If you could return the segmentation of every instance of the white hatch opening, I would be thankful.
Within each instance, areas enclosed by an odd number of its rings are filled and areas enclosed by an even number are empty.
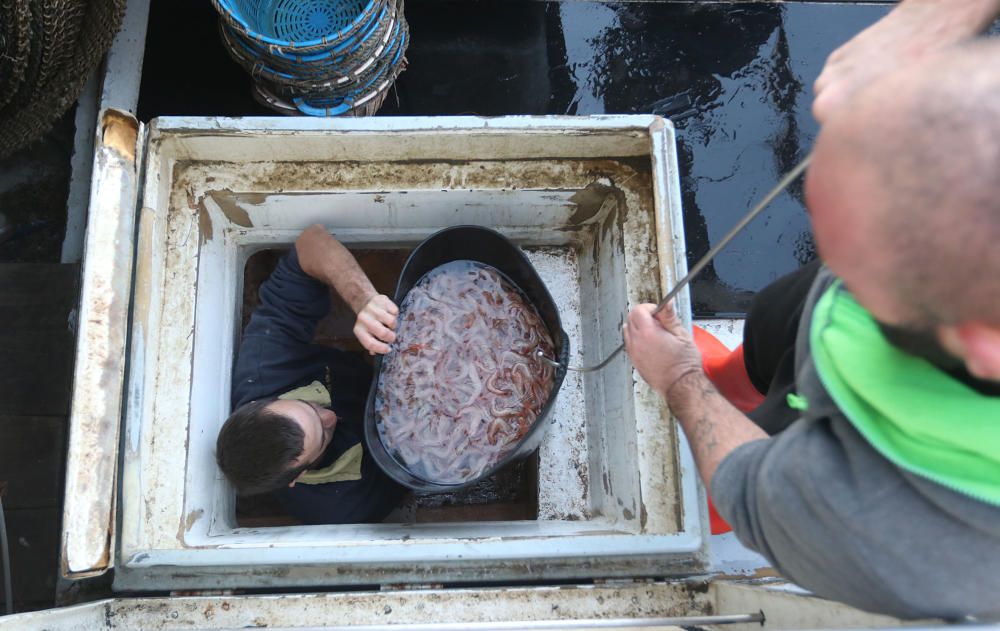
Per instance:
[[[137,247],[122,467],[121,523],[116,587],[129,589],[558,579],[689,574],[703,569],[702,511],[693,463],[667,410],[622,357],[597,374],[568,373],[552,412],[553,420],[539,452],[474,491],[447,498],[421,498],[383,523],[333,526],[297,526],[259,501],[239,502],[214,463],[214,445],[219,428],[228,415],[234,351],[256,287],[303,227],[320,222],[353,250],[381,290],[390,295],[406,253],[429,234],[453,224],[477,224],[497,229],[523,248],[558,305],[576,365],[596,363],[621,342],[620,326],[630,304],[657,300],[685,269],[673,129],[657,116],[581,118],[455,118],[334,121],[291,119],[157,119],[149,128]],[[320,328],[319,341],[350,348],[349,315],[338,309]],[[686,292],[679,305],[686,318],[690,312]]]

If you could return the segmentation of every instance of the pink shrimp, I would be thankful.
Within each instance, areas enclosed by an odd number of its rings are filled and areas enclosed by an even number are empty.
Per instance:
[[[386,355],[376,392],[377,425],[385,445],[415,474],[440,483],[464,482],[492,468],[529,431],[550,394],[554,372],[534,356],[536,348],[551,356],[553,341],[536,311],[504,277],[488,266],[469,262],[453,262],[432,270],[413,287],[402,304],[395,347],[401,351]]]

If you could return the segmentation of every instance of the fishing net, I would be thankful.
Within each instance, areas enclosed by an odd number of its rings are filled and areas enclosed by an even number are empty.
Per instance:
[[[92,71],[97,67],[119,29],[125,10],[126,0],[0,0],[0,157],[7,156],[32,143],[48,131],[52,126],[76,101]]]

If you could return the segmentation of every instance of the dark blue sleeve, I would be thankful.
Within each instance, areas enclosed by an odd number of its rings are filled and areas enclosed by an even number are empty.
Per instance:
[[[324,349],[311,344],[318,322],[329,312],[329,298],[328,287],[301,271],[294,246],[279,262],[273,273],[259,288],[259,301],[244,332],[235,363],[231,401],[234,409],[252,400],[277,395],[322,376],[326,364]]]
[[[276,494],[279,500],[289,513],[304,523],[308,525],[374,523],[382,521],[397,505],[405,494],[405,490],[386,476],[377,466],[366,451],[361,465],[362,480],[312,485],[297,484],[293,487],[280,489]]]

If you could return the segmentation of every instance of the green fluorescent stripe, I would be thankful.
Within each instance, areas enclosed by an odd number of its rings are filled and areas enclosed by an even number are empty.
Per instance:
[[[1000,469],[1000,449],[986,447],[1000,445],[1000,409],[1000,400],[981,395],[956,383],[921,360],[907,356],[889,346],[871,318],[843,289],[839,281],[827,290],[815,307],[810,327],[811,350],[820,380],[844,415],[878,452],[896,465],[958,492],[990,504],[1000,505],[1000,476],[992,474]],[[885,382],[854,384],[869,394],[867,399],[851,385],[836,362],[864,367],[860,374],[874,370]],[[908,375],[903,388],[894,383],[895,369]],[[910,417],[907,412],[918,408],[921,413]],[[878,388],[895,386],[894,391]],[[839,354],[835,359],[831,344]]]

